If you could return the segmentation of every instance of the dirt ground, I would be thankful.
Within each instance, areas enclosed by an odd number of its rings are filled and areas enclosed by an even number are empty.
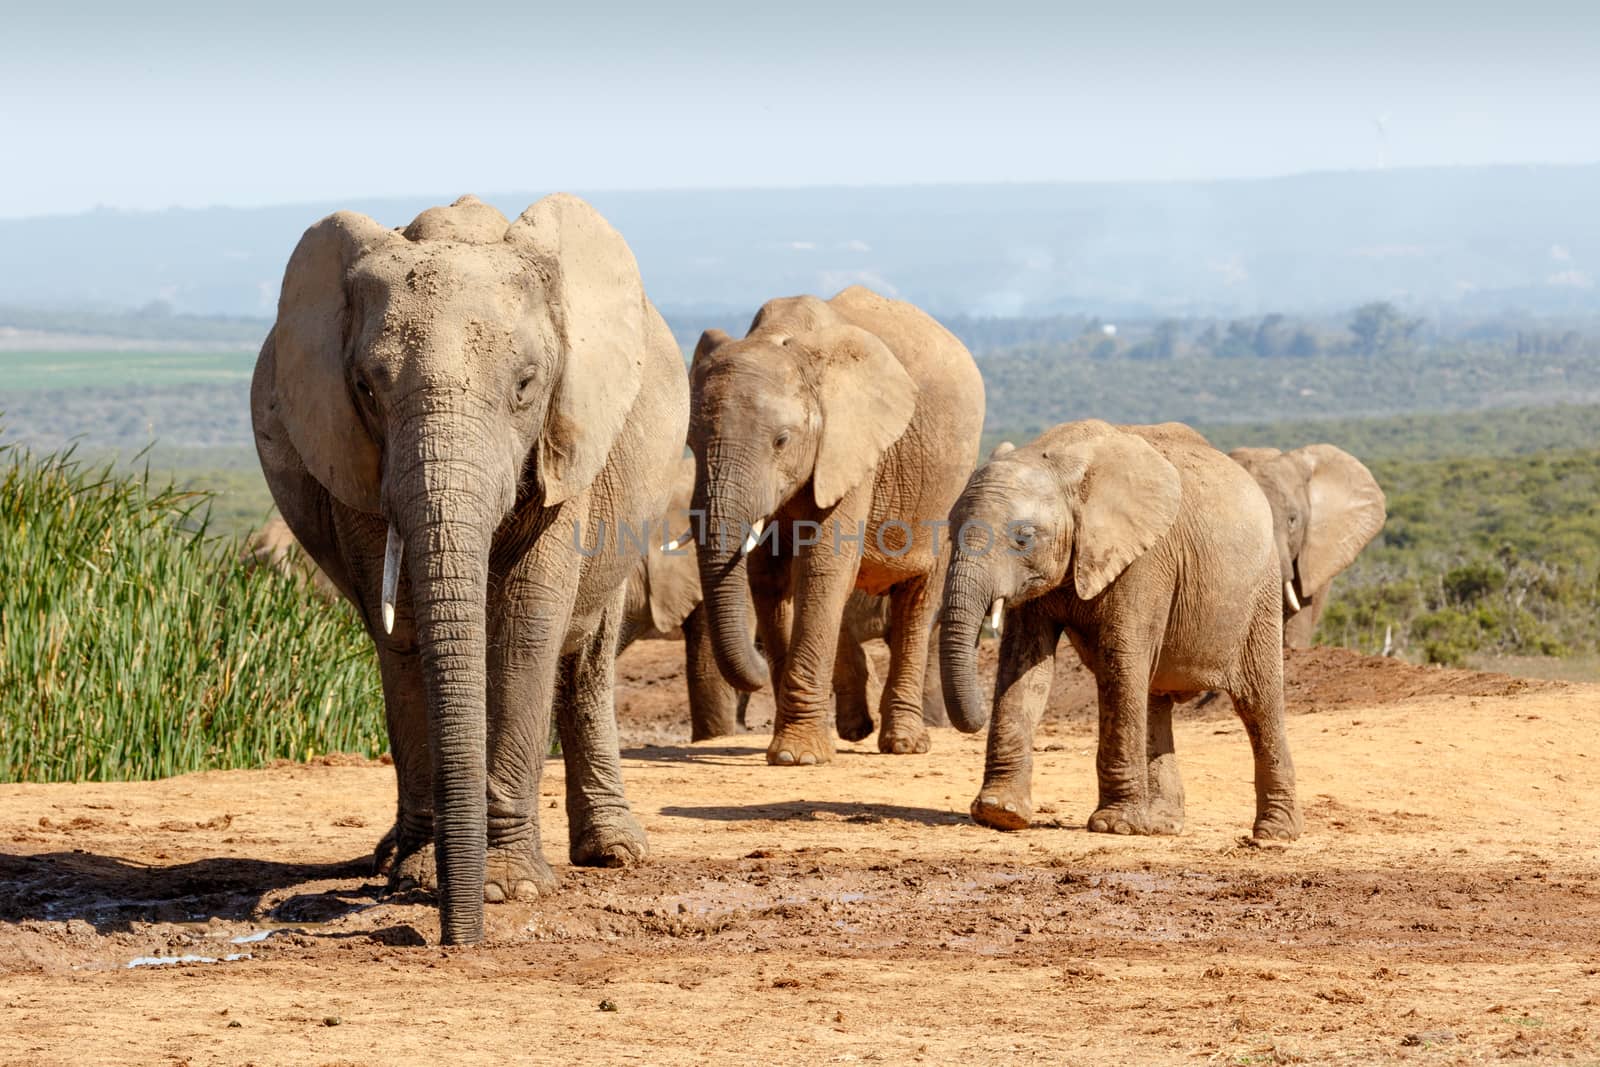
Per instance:
[[[357,759],[109,785],[0,787],[0,1063],[377,1064],[427,1062],[1142,1063],[1600,1062],[1600,688],[1415,667],[1326,649],[1293,655],[1289,665],[1290,729],[1307,829],[1300,843],[1277,849],[1247,844],[1253,799],[1248,742],[1224,698],[1183,714],[1177,734],[1190,818],[1177,839],[1092,836],[1081,828],[1094,803],[1092,689],[1067,652],[1035,753],[1036,828],[1009,836],[974,826],[964,813],[981,776],[982,739],[937,729],[929,756],[881,757],[869,739],[822,768],[767,768],[764,733],[687,745],[678,646],[651,642],[632,648],[620,667],[628,791],[651,837],[652,862],[625,872],[568,868],[559,759],[545,779],[547,853],[564,883],[548,901],[490,906],[486,947],[444,951],[427,900],[383,900],[366,858],[392,813],[392,770]],[[141,957],[217,959],[128,967]]]

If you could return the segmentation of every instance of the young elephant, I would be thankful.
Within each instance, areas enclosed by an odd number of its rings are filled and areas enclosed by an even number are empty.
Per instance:
[[[398,819],[379,851],[392,860],[391,886],[437,883],[445,943],[480,941],[485,900],[535,896],[555,885],[540,844],[539,785],[554,707],[568,773],[569,856],[577,864],[616,866],[638,861],[647,847],[623,794],[614,713],[614,656],[631,556],[611,539],[594,550],[600,531],[657,517],[687,427],[687,389],[681,351],[644,293],[635,259],[620,235],[582,200],[560,193],[539,201],[513,222],[471,196],[425,212],[401,232],[349,211],[332,215],[306,230],[286,267],[275,325],[261,349],[252,384],[252,419],[263,471],[282,515],[305,549],[360,611],[377,648],[398,789]]]
[[[1368,469],[1353,456],[1330,444],[1313,444],[1286,453],[1270,448],[1239,448],[1228,454],[1254,476],[1271,506],[1282,579],[1285,647],[1309,648],[1329,597],[1332,582],[1381,530],[1386,520],[1386,497]]]
[[[1099,685],[1099,804],[1087,822],[1091,832],[1179,833],[1184,819],[1183,791],[1174,753],[1172,705],[1209,688],[1229,692],[1249,734],[1255,757],[1256,838],[1293,839],[1301,830],[1292,763],[1284,734],[1280,594],[1269,507],[1250,477],[1191,429],[1178,424],[1118,427],[1092,420],[1061,425],[977,470],[951,513],[953,551],[947,568],[940,657],[950,718],[964,732],[982,728],[990,709],[978,691],[975,644],[983,618],[1004,619],[984,782],[971,810],[977,822],[1000,829],[1020,829],[1031,821],[1032,727],[1049,695],[1056,645],[1064,631]]]
[[[921,693],[937,591],[932,585],[947,514],[976,459],[984,410],[983,382],[969,353],[955,337],[919,309],[854,286],[826,301],[807,296],[773,300],[760,310],[743,340],[710,330],[699,341],[691,370],[692,410],[690,442],[698,464],[694,503],[707,517],[698,559],[716,660],[725,678],[744,691],[774,678],[777,711],[767,762],[778,765],[822,764],[832,758],[834,748],[825,726],[841,616],[852,589],[890,597],[891,605],[890,669],[880,705],[879,750],[892,754],[928,751]],[[753,596],[766,666],[751,651],[748,596]]]
[[[694,540],[675,536],[690,529],[689,505],[695,479],[695,461],[688,456],[679,462],[662,526],[654,527],[651,534],[672,534],[677,544],[659,545],[661,537],[651,536],[645,555],[630,574],[619,654],[638,639],[683,639],[685,643],[685,670],[691,721],[691,739],[697,741],[732,734],[744,726],[749,694],[735,689],[722,676],[716,664],[708,632],[707,613],[702,600]],[[843,739],[856,742],[870,735],[875,727],[869,706],[870,667],[863,643],[889,634],[888,600],[858,592],[847,601],[842,618],[833,675],[836,729]],[[942,699],[934,704],[942,710]]]

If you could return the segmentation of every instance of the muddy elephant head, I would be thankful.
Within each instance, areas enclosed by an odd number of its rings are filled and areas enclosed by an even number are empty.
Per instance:
[[[579,498],[600,472],[639,390],[648,317],[636,261],[620,236],[584,201],[561,193],[539,201],[511,223],[491,207],[469,197],[425,213],[400,232],[359,214],[340,211],[305,232],[286,267],[276,321],[261,356],[278,398],[273,412],[309,473],[344,506],[386,518],[389,532],[381,598],[384,628],[390,627],[401,566],[409,580],[427,706],[443,939],[464,943],[481,938],[486,837],[486,592],[494,534],[521,504],[550,507]]]
[[[977,470],[951,512],[952,550],[945,577],[940,659],[945,699],[952,724],[968,733],[987,723],[989,703],[979,691],[975,651],[980,627],[986,616],[999,626],[1005,611],[1054,592],[1087,601],[1097,598],[1134,561],[1151,548],[1175,523],[1182,494],[1178,470],[1144,439],[1104,423],[1092,422],[1064,425],[1025,446],[1001,454]]]
[[[1347,567],[1382,528],[1386,519],[1385,495],[1372,475],[1358,459],[1330,444],[1313,444],[1287,453],[1268,448],[1240,448],[1228,454],[1253,475],[1272,508],[1275,538],[1282,572],[1285,618],[1295,615]]]
[[[736,340],[716,329],[703,334],[692,363],[690,444],[698,464],[693,506],[706,518],[698,558],[717,664],[731,685],[753,692],[765,684],[767,672],[752,643],[745,555],[753,548],[764,520],[793,502],[819,520],[854,488],[873,476],[883,454],[905,431],[915,411],[917,386],[884,342],[875,334],[844,322],[826,302],[810,296],[771,301],[756,316],[745,338]]]

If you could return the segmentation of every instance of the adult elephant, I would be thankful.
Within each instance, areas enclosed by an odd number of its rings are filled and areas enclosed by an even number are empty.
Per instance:
[[[651,534],[673,535],[665,546],[661,536],[652,536],[629,578],[620,653],[638,639],[680,639],[685,641],[685,673],[693,742],[733,734],[744,728],[749,693],[736,689],[724,679],[716,663],[709,632],[708,613],[702,598],[695,542],[685,533],[691,529],[691,500],[696,473],[693,457],[682,458],[672,479],[671,495],[661,524]],[[865,643],[889,635],[888,600],[858,592],[847,601],[842,617],[833,675],[835,722],[839,735],[849,741],[863,740],[875,729],[869,698],[873,674]],[[931,708],[942,714],[942,696],[924,691],[925,713]]]
[[[826,301],[810,296],[776,299],[762,307],[742,340],[712,329],[700,338],[691,369],[691,445],[698,465],[693,503],[706,515],[699,562],[717,664],[730,683],[748,692],[775,678],[776,718],[767,757],[772,765],[827,763],[834,751],[825,723],[841,617],[852,590],[890,597],[890,666],[880,706],[879,750],[891,753],[927,752],[921,693],[937,593],[931,581],[945,537],[943,522],[975,462],[984,412],[983,382],[969,353],[955,337],[917,307],[853,286]],[[766,664],[757,659],[749,639],[751,595]]]
[[[1002,830],[1026,827],[1031,819],[1032,734],[1049,692],[1057,643],[1064,632],[1097,681],[1100,722],[1098,758],[1099,801],[1087,824],[1090,831],[1147,834],[1180,832],[1185,802],[1175,756],[1171,718],[1173,703],[1210,688],[1230,693],[1255,751],[1256,838],[1294,839],[1302,828],[1283,718],[1280,590],[1269,506],[1250,477],[1186,425],[1118,427],[1091,419],[1057,426],[1034,441],[991,461],[975,474],[950,515],[956,541],[946,572],[940,655],[948,710],[956,727],[973,733],[989,719],[990,706],[978,689],[975,646],[983,618],[1004,619],[984,782],[970,809],[976,821]]]
[[[392,886],[437,883],[445,943],[480,941],[485,900],[533,896],[555,884],[541,848],[536,800],[553,705],[566,761],[571,861],[581,865],[623,865],[644,857],[646,841],[623,796],[614,717],[614,656],[631,556],[600,530],[656,517],[687,425],[687,390],[680,351],[643,292],[636,263],[624,240],[586,202],[560,193],[537,202],[513,222],[471,196],[423,213],[401,232],[349,211],[330,215],[307,230],[288,261],[273,329],[261,350],[252,385],[252,417],[263,470],[281,513],[305,549],[360,611],[378,651],[398,792],[398,818],[380,851],[390,851]]]
[[[1386,498],[1372,473],[1352,455],[1324,442],[1285,452],[1270,448],[1239,448],[1228,455],[1252,474],[1271,506],[1282,581],[1285,647],[1309,648],[1329,597],[1332,582],[1381,530],[1386,520]]]

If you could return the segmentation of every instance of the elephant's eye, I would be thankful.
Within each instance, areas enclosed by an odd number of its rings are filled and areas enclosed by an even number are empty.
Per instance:
[[[782,450],[789,443],[791,435],[790,431],[786,429],[778,433],[774,440],[774,446],[775,450]]]
[[[1011,533],[1011,542],[1014,548],[1021,550],[1028,550],[1037,536],[1037,527],[1030,523],[1013,526]]]
[[[355,387],[362,400],[370,404],[374,402],[374,394],[372,389],[365,377],[357,377],[355,383]]]
[[[523,370],[519,376],[515,392],[515,402],[518,407],[525,407],[532,403],[535,398],[536,389],[538,382],[537,368],[529,367]]]

